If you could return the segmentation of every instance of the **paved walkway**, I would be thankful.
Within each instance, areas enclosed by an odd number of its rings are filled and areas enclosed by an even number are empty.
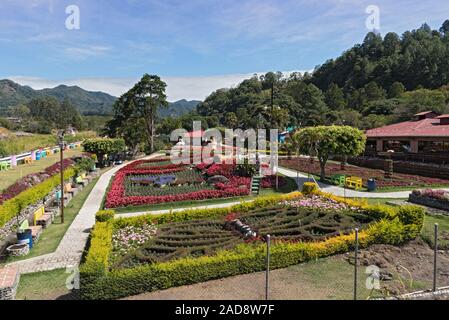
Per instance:
[[[232,207],[232,206],[240,204],[244,202],[252,202],[255,200],[246,200],[242,201],[238,201],[230,202],[200,206],[171,209],[167,209],[154,211],[148,211],[128,213],[116,214],[115,217],[116,219],[133,217],[150,214],[152,215],[165,214],[172,212],[177,212],[195,209],[193,210],[202,209],[225,208]]]
[[[105,194],[111,178],[118,170],[130,163],[128,163],[115,167],[102,174],[83,205],[78,214],[70,226],[60,243],[55,252],[48,254],[8,264],[11,266],[17,266],[20,273],[31,273],[51,270],[75,266],[79,265],[91,229],[95,222],[95,214],[100,208],[104,194]],[[144,158],[147,159],[156,157],[158,154]]]
[[[411,193],[411,191],[385,192],[369,192],[357,191],[349,189],[345,189],[341,187],[322,183],[318,182],[319,185],[322,191],[333,194],[337,196],[345,196],[351,198],[372,198],[395,199],[407,199]],[[310,181],[307,175],[290,169],[279,167],[278,172],[286,176],[290,177],[296,180],[299,185],[300,189],[302,189],[303,184]],[[449,189],[442,189],[448,191]]]

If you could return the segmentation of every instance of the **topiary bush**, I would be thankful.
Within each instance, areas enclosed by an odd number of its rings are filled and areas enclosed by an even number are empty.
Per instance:
[[[316,183],[312,182],[307,182],[303,184],[302,192],[304,195],[308,195],[314,193],[318,191],[318,185]]]

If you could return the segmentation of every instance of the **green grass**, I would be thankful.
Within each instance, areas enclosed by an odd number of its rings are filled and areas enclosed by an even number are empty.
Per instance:
[[[151,211],[166,210],[182,208],[189,208],[208,205],[221,204],[236,202],[249,201],[258,197],[256,196],[245,196],[243,197],[222,198],[216,199],[200,200],[184,201],[151,205],[137,206],[131,206],[119,208],[114,209],[117,214]],[[261,196],[273,195],[278,194],[289,193],[297,190],[297,186],[295,181],[291,178],[283,176],[287,182],[284,186],[280,187],[278,191],[271,189],[261,189]],[[103,207],[104,205],[104,198],[103,200]]]
[[[401,200],[405,200],[404,199],[386,198],[352,198],[350,199],[357,200],[365,200],[371,205],[388,205],[388,202]]]
[[[16,181],[29,174],[36,173],[41,171],[59,161],[60,161],[60,153],[54,154],[47,157],[38,161],[35,161],[31,164],[26,164],[20,165],[14,168],[4,171],[0,171],[0,190],[3,190],[15,183]],[[72,149],[64,152],[64,158],[68,158],[79,155],[82,153],[81,149]]]
[[[45,229],[43,231],[39,240],[27,256],[21,257],[9,257],[6,259],[6,263],[27,259],[54,252],[71,224],[77,215],[82,206],[95,185],[98,179],[97,177],[74,197],[65,208],[64,215],[65,220],[63,224],[60,221],[60,217],[56,217],[54,223]]]
[[[439,237],[438,235],[439,243],[439,249],[444,250],[449,250],[449,217],[441,215],[427,215],[425,218],[424,225],[423,229],[421,233],[421,237],[432,247],[434,247],[434,228],[436,222],[439,226]]]
[[[59,297],[70,293],[66,286],[66,281],[70,274],[64,269],[57,269],[57,270],[21,275],[16,299],[25,300],[46,300],[55,299]]]

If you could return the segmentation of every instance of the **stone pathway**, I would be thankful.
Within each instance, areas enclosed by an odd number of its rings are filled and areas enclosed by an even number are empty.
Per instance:
[[[55,252],[48,254],[12,263],[7,266],[16,266],[21,274],[38,272],[76,266],[79,265],[91,229],[95,222],[95,214],[100,208],[104,194],[105,194],[111,178],[118,170],[130,163],[128,163],[115,167],[102,174],[83,205],[78,214],[70,226],[60,243]],[[156,154],[143,159],[149,159],[160,155]]]
[[[239,204],[248,202],[252,202],[255,200],[247,200],[243,201],[239,201],[214,204],[201,206],[181,208],[152,211],[137,212],[129,213],[116,214],[115,219],[134,217],[143,215],[152,214],[150,215],[166,214],[172,212],[178,212],[182,211],[196,209],[203,209],[224,208],[231,207]]]

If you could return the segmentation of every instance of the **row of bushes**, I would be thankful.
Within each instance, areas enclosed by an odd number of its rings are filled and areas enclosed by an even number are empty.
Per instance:
[[[55,175],[44,181],[20,193],[15,197],[5,201],[0,205],[0,227],[2,227],[9,221],[19,214],[21,210],[28,206],[32,205],[41,200],[60,184],[60,175]],[[68,179],[72,178],[75,174],[74,168],[69,168],[64,171],[64,178]]]
[[[251,203],[246,203],[230,208],[219,209],[193,210],[157,216],[147,216],[98,222],[93,230],[90,248],[85,261],[80,270],[81,282],[81,294],[84,299],[114,299],[131,295],[201,282],[231,276],[265,270],[266,246],[260,242],[240,245],[231,250],[223,250],[212,256],[203,256],[196,258],[189,257],[162,263],[158,263],[121,270],[110,270],[108,262],[112,247],[111,236],[114,227],[121,227],[149,222],[164,223],[200,219],[207,219],[225,215],[231,212],[240,212],[270,205],[286,199],[301,196],[300,192],[285,196],[261,198]],[[424,217],[424,210],[418,207],[411,206],[396,208],[384,206],[369,206],[363,202],[349,201],[336,197],[331,197],[337,201],[342,201],[362,207],[375,217],[378,221],[359,233],[360,248],[376,243],[399,245],[417,237],[422,229]],[[307,261],[349,251],[354,247],[354,234],[337,236],[320,242],[300,242],[296,243],[274,242],[271,250],[271,264],[273,269],[281,268]]]

